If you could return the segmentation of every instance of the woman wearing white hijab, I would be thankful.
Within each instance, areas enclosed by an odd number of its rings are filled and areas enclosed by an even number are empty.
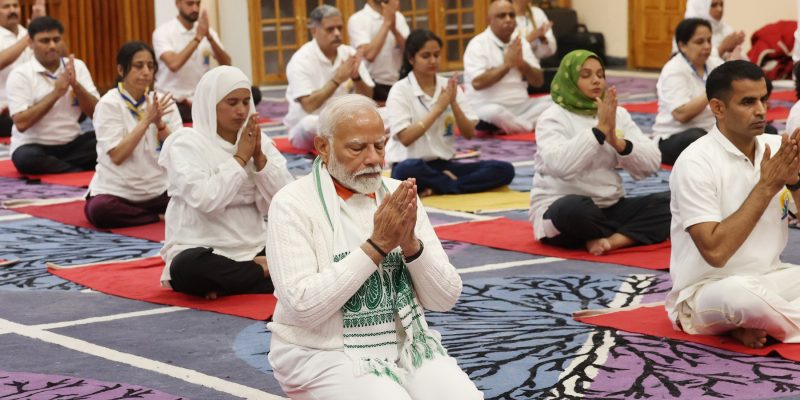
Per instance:
[[[162,284],[176,291],[214,299],[219,295],[246,293],[271,293],[273,289],[264,255],[266,236],[265,218],[273,195],[293,179],[286,167],[286,161],[268,138],[263,138],[257,124],[252,103],[249,80],[238,68],[221,66],[208,71],[201,79],[196,89],[192,111],[193,127],[180,129],[169,136],[163,146],[159,162],[167,171],[170,202],[166,212],[166,242],[160,253],[166,264],[161,279]]]
[[[717,55],[725,60],[734,59],[744,59],[741,54],[741,46],[745,39],[745,35],[743,31],[736,31],[729,25],[722,21],[724,2],[723,0],[687,0],[685,15],[685,19],[694,18],[701,18],[710,22],[712,26],[712,46]],[[677,47],[672,50],[677,52]]]

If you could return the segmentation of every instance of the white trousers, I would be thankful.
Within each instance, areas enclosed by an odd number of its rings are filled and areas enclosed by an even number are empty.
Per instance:
[[[307,115],[301,119],[298,123],[291,127],[288,132],[288,137],[292,146],[299,149],[310,151],[314,149],[314,138],[317,134],[319,117],[316,115]]]
[[[448,399],[469,400],[482,400],[484,396],[469,378],[459,367],[454,358],[447,356],[438,357],[427,361],[413,373],[408,374],[404,385],[400,385],[390,378],[371,374],[355,377],[353,362],[343,351],[333,350],[318,350],[286,343],[273,336],[268,359],[274,370],[274,375],[287,395],[294,400],[438,400]]]
[[[720,335],[739,327],[765,330],[769,336],[786,343],[800,343],[800,267],[786,264],[787,267],[759,276],[732,276],[703,285],[687,303],[692,311],[690,326],[687,332],[697,334]]]
[[[554,103],[548,95],[535,98],[529,98],[522,102],[511,106],[492,103],[472,104],[476,115],[482,120],[497,126],[506,133],[512,133],[531,132],[535,127],[539,116]]]

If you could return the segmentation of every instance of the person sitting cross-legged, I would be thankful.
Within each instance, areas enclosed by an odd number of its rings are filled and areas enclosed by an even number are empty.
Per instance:
[[[564,57],[553,81],[551,95],[555,104],[542,114],[537,131],[537,151],[534,157],[535,172],[531,194],[530,218],[533,224],[535,238],[547,244],[571,248],[585,248],[591,253],[597,255],[628,246],[657,243],[668,239],[670,219],[669,193],[658,193],[640,197],[626,197],[618,166],[626,170],[635,179],[645,179],[659,169],[660,153],[655,143],[643,134],[625,109],[617,105],[617,93],[614,87],[606,88],[605,71],[598,57],[588,50],[575,50]]]
[[[409,36],[406,42],[405,58],[401,72],[403,78],[392,87],[386,106],[391,136],[387,145],[387,160],[392,166],[392,177],[399,180],[415,177],[421,195],[440,194],[453,194],[479,192],[509,184],[514,178],[514,167],[508,162],[491,160],[462,163],[452,160],[455,154],[456,127],[465,139],[473,138],[477,118],[456,82],[457,76],[446,79],[437,75],[442,41],[428,30],[415,30]]]

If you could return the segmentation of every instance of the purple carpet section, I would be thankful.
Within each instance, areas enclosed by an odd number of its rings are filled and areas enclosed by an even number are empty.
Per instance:
[[[175,400],[184,398],[139,386],[64,376],[17,372],[0,371],[0,399],[30,399],[34,400],[69,399],[113,400],[132,399],[155,400]]]
[[[87,189],[60,185],[40,184],[29,184],[22,180],[5,178],[0,178],[0,201],[15,199],[44,199],[74,197],[80,197],[86,194]]]

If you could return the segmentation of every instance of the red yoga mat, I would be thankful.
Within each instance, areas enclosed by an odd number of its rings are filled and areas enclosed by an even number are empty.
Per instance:
[[[159,242],[163,241],[165,236],[165,226],[163,221],[145,225],[121,228],[105,229],[100,229],[91,224],[86,218],[84,211],[85,200],[77,200],[75,201],[46,205],[17,207],[13,208],[14,211],[31,215],[35,217],[47,219],[69,225],[82,227],[100,231],[107,231],[125,236],[134,237]]]
[[[266,320],[272,316],[277,300],[272,294],[258,294],[222,296],[214,300],[208,300],[175,292],[160,286],[160,277],[165,263],[159,256],[125,261],[120,261],[65,268],[48,263],[48,271],[52,274],[101,292],[121,297],[153,303],[184,307],[243,317],[258,320]]]
[[[42,183],[55,184],[78,187],[88,187],[89,184],[94,174],[94,171],[87,171],[70,173],[37,175],[26,175],[24,176],[17,171],[11,160],[2,160],[0,163],[0,177],[19,179],[39,179]]]
[[[664,270],[669,269],[669,265],[671,245],[669,241],[645,246],[636,246],[614,251],[602,256],[595,256],[582,249],[565,249],[544,244],[534,239],[532,225],[526,221],[517,221],[504,218],[500,218],[491,220],[461,223],[434,227],[439,239],[465,242],[505,250],[537,255],[596,262],[617,264],[655,270]]]
[[[536,142],[535,132],[520,133],[510,134],[488,134],[477,131],[475,137],[483,139],[493,139],[511,141]]]
[[[771,94],[770,100],[776,100],[792,102],[796,102],[797,100],[795,91],[789,90],[784,90],[780,91],[776,91]]]
[[[658,112],[658,105],[657,101],[649,101],[651,102],[634,103],[622,104],[620,105],[630,112],[635,113],[643,113],[654,114]]]
[[[588,324],[612,328],[623,331],[648,335],[701,344],[712,347],[745,354],[763,356],[774,352],[787,359],[800,362],[800,344],[787,344],[781,343],[770,345],[760,349],[753,349],[745,346],[729,336],[691,335],[681,331],[674,330],[662,303],[644,305],[634,308],[604,311],[589,310],[576,312],[573,316],[575,320]]]
[[[768,108],[766,118],[769,121],[784,120],[788,119],[790,109],[786,107],[775,107],[771,108]]]
[[[11,144],[10,143],[10,137],[0,137],[0,144],[7,145]]]
[[[310,151],[300,149],[293,147],[288,138],[289,137],[276,137],[278,138],[273,138],[276,148],[282,153],[298,154],[303,155],[311,153]]]

